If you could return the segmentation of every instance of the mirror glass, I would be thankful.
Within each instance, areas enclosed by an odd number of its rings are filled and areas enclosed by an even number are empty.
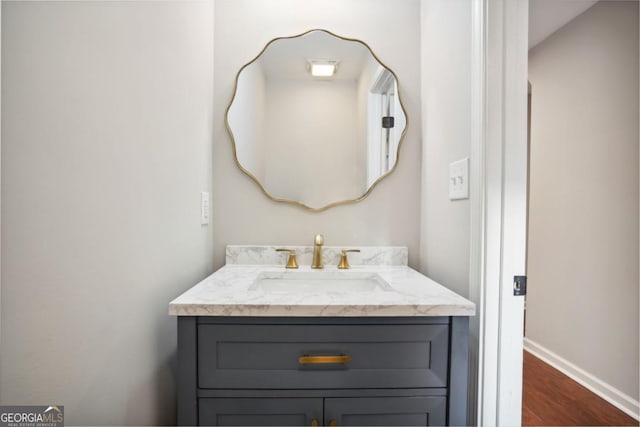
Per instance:
[[[337,205],[362,200],[382,178],[395,169],[407,119],[398,94],[398,83],[394,73],[382,64],[363,41],[343,38],[323,30],[313,30],[300,35],[272,40],[256,58],[241,69],[237,76],[235,93],[227,111],[226,122],[234,147],[236,162],[242,171],[249,175],[272,200],[289,202],[316,212]]]

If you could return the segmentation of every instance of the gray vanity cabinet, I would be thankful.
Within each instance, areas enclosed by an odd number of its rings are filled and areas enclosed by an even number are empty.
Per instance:
[[[183,425],[338,425],[466,425],[467,343],[468,318],[463,317],[351,318],[259,318],[183,316],[179,318],[178,339],[179,376],[178,381],[178,424]]]

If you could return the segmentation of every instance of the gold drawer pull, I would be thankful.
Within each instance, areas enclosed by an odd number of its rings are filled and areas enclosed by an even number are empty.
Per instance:
[[[312,419],[311,423],[311,427],[318,427],[319,424],[317,419],[313,418],[315,419]]]
[[[332,419],[330,422],[330,427],[335,427],[337,426],[337,422],[336,421]]]
[[[345,364],[351,362],[351,357],[347,355],[337,355],[315,356],[310,356],[305,354],[298,359],[299,364],[303,365],[310,364]]]

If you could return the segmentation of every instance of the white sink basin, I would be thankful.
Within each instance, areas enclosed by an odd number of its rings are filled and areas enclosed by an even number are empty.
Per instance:
[[[285,272],[261,272],[249,289],[268,293],[291,294],[316,293],[320,292],[344,294],[383,291],[392,291],[390,285],[376,273],[358,272],[338,272],[324,271],[296,272],[289,271]]]

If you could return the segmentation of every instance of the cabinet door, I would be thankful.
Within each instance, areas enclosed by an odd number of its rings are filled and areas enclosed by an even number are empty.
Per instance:
[[[199,403],[199,425],[220,426],[317,426],[322,424],[323,398],[200,398]]]
[[[325,425],[344,426],[441,426],[446,424],[446,396],[431,396],[429,397],[387,397],[365,398],[329,398],[325,400]]]

